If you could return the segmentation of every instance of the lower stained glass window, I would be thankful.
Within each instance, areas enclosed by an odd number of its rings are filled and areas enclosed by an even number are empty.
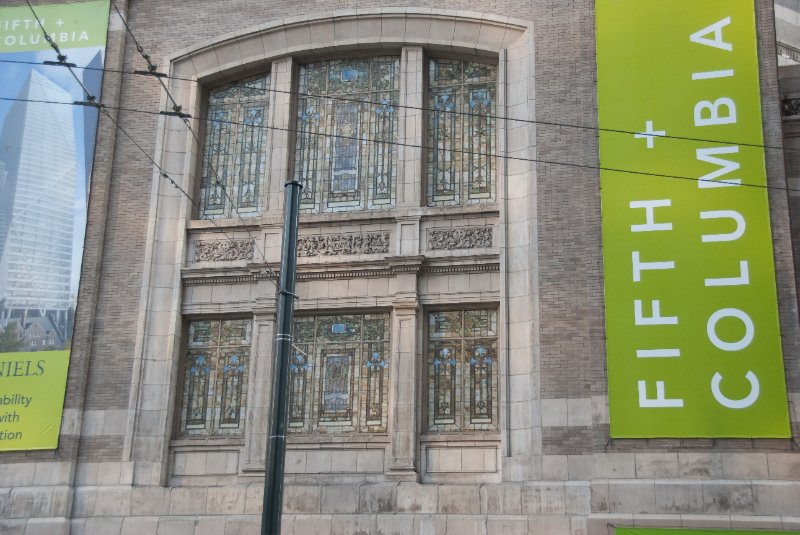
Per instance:
[[[229,320],[204,320],[190,322],[188,330],[188,347],[184,363],[184,376],[181,418],[181,434],[186,436],[221,435],[241,434],[244,425],[251,340],[251,319],[233,319]]]
[[[388,314],[341,314],[321,316],[297,316],[294,321],[294,353],[291,358],[289,370],[289,431],[295,433],[308,432],[329,434],[352,432],[376,433],[386,431],[387,421],[388,371],[390,360],[390,331]]]
[[[428,318],[427,379],[427,404],[428,430],[433,431],[496,430],[498,421],[497,316],[496,310],[458,310],[430,312]]]

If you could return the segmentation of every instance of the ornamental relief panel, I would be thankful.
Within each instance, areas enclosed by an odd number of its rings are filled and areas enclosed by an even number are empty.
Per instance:
[[[254,255],[254,240],[216,240],[214,241],[197,241],[194,245],[195,250],[194,259],[195,262],[217,262],[241,260],[252,260]]]
[[[298,238],[297,253],[299,257],[372,254],[389,253],[390,237],[390,232],[377,232],[375,233],[353,234],[333,234],[306,236]]]
[[[445,229],[432,229],[428,231],[428,250],[448,250],[482,248],[488,248],[492,247],[493,239],[493,227],[464,227]]]

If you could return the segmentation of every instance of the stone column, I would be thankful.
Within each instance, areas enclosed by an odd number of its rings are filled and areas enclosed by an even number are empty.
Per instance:
[[[285,182],[289,180],[288,171],[289,162],[293,155],[289,153],[294,141],[292,132],[295,110],[292,93],[292,81],[294,77],[294,63],[291,57],[283,57],[272,62],[271,75],[271,90],[268,123],[272,128],[269,132],[269,165],[267,205],[266,214],[281,214],[283,209],[284,189]]]
[[[390,453],[387,465],[387,478],[392,480],[411,481],[418,481],[417,436],[418,429],[417,422],[418,402],[416,392],[418,363],[417,338],[417,315],[419,308],[417,293],[417,277],[423,259],[420,255],[409,257],[392,257],[386,259],[396,274],[397,289],[393,303],[392,366],[389,431],[390,441]]]
[[[265,468],[266,441],[269,428],[270,408],[269,404],[274,353],[274,340],[275,308],[273,302],[266,306],[260,307],[255,311],[253,335],[251,354],[251,366],[250,381],[248,391],[248,404],[245,433],[246,437],[240,468],[242,472],[263,472]],[[260,286],[264,286],[265,293],[269,293],[272,288],[270,281],[262,281]]]
[[[419,207],[421,203],[421,195],[422,151],[420,147],[422,145],[424,120],[423,111],[423,79],[422,72],[424,64],[422,47],[403,47],[401,57],[401,70],[400,83],[401,87],[398,132],[398,139],[401,144],[398,148],[398,207]]]

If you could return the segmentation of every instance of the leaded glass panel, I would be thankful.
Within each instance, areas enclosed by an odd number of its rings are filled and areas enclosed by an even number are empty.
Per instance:
[[[495,200],[496,184],[495,142],[497,65],[469,61],[442,59],[429,59],[427,146],[427,205],[463,205]]]
[[[326,212],[360,210],[394,206],[397,172],[397,105],[399,94],[399,57],[373,57],[325,61],[303,65],[300,70],[300,94],[298,100],[298,128],[295,159],[295,179],[302,183],[301,208],[304,212]]]
[[[352,432],[384,433],[387,425],[388,370],[390,363],[389,318],[387,314],[339,314],[320,316],[297,316],[294,325],[295,353],[290,364],[289,393],[289,431],[294,432],[335,434]]]
[[[207,219],[257,215],[261,210],[266,167],[267,131],[265,123],[269,105],[270,75],[265,74],[234,82],[210,91],[207,108],[206,133],[200,185],[200,218]]]
[[[184,380],[181,419],[181,433],[185,435],[216,435],[241,434],[244,424],[243,411],[246,406],[246,401],[252,325],[249,319],[205,320],[189,322],[188,331],[188,347],[184,367]]]
[[[497,341],[497,313],[492,310],[432,311],[428,316],[428,334],[427,367],[428,378],[427,399],[428,429],[434,431],[486,430],[497,429],[497,399],[498,375],[496,367]]]

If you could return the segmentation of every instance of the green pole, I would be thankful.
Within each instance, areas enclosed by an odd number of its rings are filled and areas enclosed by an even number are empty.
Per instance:
[[[285,184],[284,228],[283,232],[279,290],[277,300],[277,316],[275,354],[276,358],[274,362],[270,431],[267,442],[266,471],[261,531],[261,535],[279,535],[281,530],[282,504],[288,410],[288,365],[292,347],[293,313],[295,294],[297,243],[300,193],[302,186],[300,182],[292,181]]]

